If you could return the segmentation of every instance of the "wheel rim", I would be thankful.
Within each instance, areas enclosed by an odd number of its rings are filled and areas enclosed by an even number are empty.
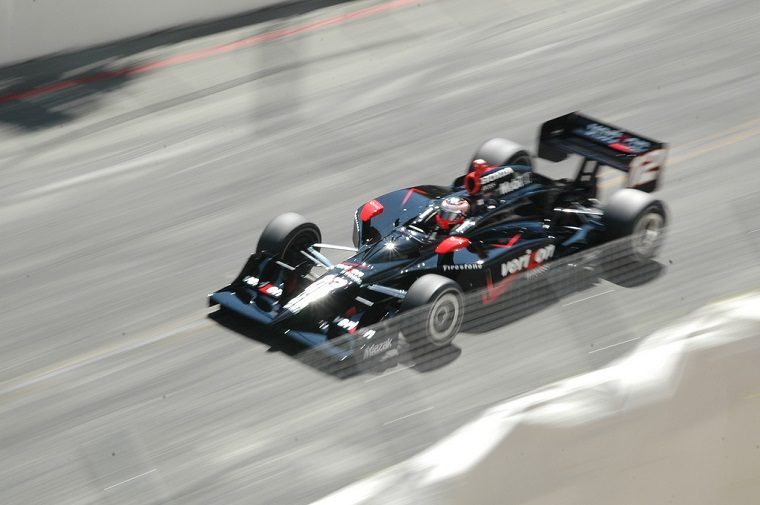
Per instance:
[[[428,333],[431,343],[437,346],[441,346],[448,345],[453,339],[458,331],[461,309],[459,297],[454,292],[447,292],[436,299],[433,303],[430,310],[428,320]]]
[[[642,217],[636,224],[631,238],[633,251],[639,258],[648,259],[654,256],[660,244],[664,223],[664,219],[659,213],[651,212]]]

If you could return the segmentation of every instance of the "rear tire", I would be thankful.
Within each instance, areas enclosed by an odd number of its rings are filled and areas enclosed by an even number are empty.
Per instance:
[[[303,261],[304,257],[299,252],[321,241],[321,233],[317,225],[307,221],[304,217],[296,213],[287,213],[276,217],[267,225],[260,236],[256,250],[257,254],[265,252],[291,265],[295,265]]]
[[[443,348],[449,346],[461,328],[464,315],[464,305],[462,291],[458,284],[450,279],[436,274],[427,274],[416,280],[409,289],[401,305],[401,312],[413,311],[409,316],[401,315],[402,321],[401,329],[412,351],[416,352],[426,347],[431,348]]]
[[[614,193],[605,207],[603,218],[609,238],[619,241],[619,247],[615,247],[618,257],[629,262],[642,263],[652,260],[658,253],[664,240],[665,227],[667,222],[667,214],[664,204],[647,193],[635,189],[627,188]]]
[[[520,165],[527,166],[533,169],[533,163],[529,152],[522,146],[509,140],[501,138],[493,138],[483,143],[476,151],[471,160],[468,172],[472,171],[472,161],[479,159],[483,159],[490,165],[500,166],[509,165]]]

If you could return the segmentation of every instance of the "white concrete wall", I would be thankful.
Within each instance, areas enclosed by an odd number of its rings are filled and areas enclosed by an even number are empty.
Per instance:
[[[760,294],[708,307],[683,324],[663,330],[644,342],[632,356],[604,369],[570,379],[497,407],[422,454],[317,502],[321,505],[386,505],[390,504],[441,505],[575,505],[602,504],[741,505],[760,503],[760,305]]]
[[[22,61],[54,53],[87,47],[194,22],[212,20],[285,2],[281,0],[26,0],[0,0],[0,66]]]

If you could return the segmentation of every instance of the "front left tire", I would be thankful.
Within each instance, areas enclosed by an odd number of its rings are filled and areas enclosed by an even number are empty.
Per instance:
[[[265,252],[289,264],[298,264],[304,259],[300,252],[316,243],[321,242],[321,232],[317,225],[308,221],[299,214],[290,212],[276,217],[267,224],[258,241],[256,252],[261,253]]]

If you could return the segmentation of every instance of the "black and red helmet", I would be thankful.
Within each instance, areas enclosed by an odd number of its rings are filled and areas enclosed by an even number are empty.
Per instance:
[[[436,216],[436,222],[441,229],[447,231],[453,226],[460,224],[464,221],[470,210],[470,203],[464,198],[456,196],[451,196],[444,199]]]

